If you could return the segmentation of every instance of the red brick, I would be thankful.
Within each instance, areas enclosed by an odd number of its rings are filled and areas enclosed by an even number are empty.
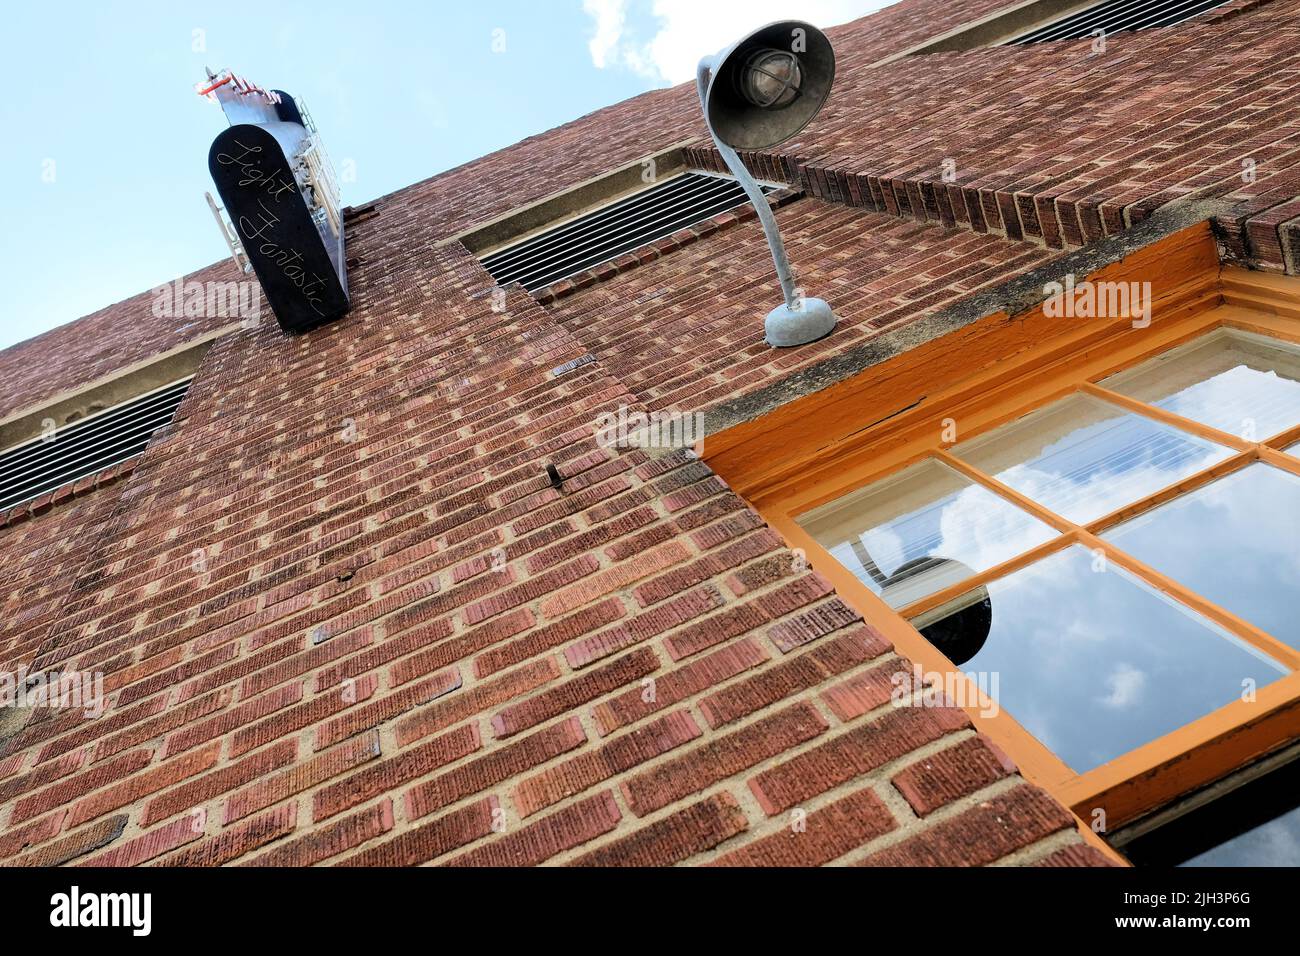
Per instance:
[[[481,683],[446,701],[436,703],[398,722],[396,729],[396,735],[399,746],[404,746],[443,729],[459,721],[473,717],[490,708],[536,688],[559,676],[559,667],[552,659],[543,659],[523,666],[492,680]]]
[[[365,763],[378,759],[381,749],[378,732],[372,732],[348,740],[308,760],[257,782],[233,795],[226,801],[222,824],[227,825],[294,795],[305,791]]]
[[[336,686],[345,680],[362,675],[383,665],[425,647],[429,643],[451,634],[452,628],[450,622],[444,619],[429,626],[408,631],[352,656],[344,658],[337,663],[318,672],[315,681],[315,691],[319,693]],[[410,677],[422,676],[447,664],[443,662],[432,666]],[[402,683],[390,680],[392,686]]]
[[[172,756],[182,751],[229,733],[238,728],[263,718],[301,700],[304,688],[302,682],[295,682],[234,708],[215,718],[176,732],[167,737],[165,747],[165,756]]]
[[[683,629],[665,639],[664,646],[674,661],[679,661],[725,642],[732,638],[756,629],[769,620],[756,605],[746,604],[726,610]]]
[[[319,821],[351,808],[479,750],[480,742],[477,724],[467,724],[416,747],[395,754],[316,791],[313,801],[313,819]]]
[[[698,738],[702,733],[688,710],[680,710],[610,740],[594,750],[589,750],[526,779],[514,789],[514,802],[521,815],[527,816]]]
[[[284,843],[242,865],[269,867],[296,867],[313,865],[348,851],[391,830],[394,824],[392,801],[387,797],[374,805],[320,829]]]
[[[451,641],[443,641],[394,665],[390,670],[390,684],[396,687],[460,660],[470,654],[526,631],[535,625],[535,615],[531,609],[523,608],[473,628]],[[425,634],[423,628],[420,633],[421,644],[432,643],[446,635]],[[380,649],[395,642],[390,638]],[[406,634],[397,640],[406,639]]]
[[[954,818],[945,820],[896,845],[871,855],[861,863],[868,866],[974,866],[985,865],[1054,833],[1075,827],[1073,816],[1038,788],[1025,784],[970,808]]]
[[[731,645],[654,679],[653,699],[648,699],[650,687],[639,687],[597,705],[592,711],[603,735],[665,708],[672,706],[698,693],[761,664],[769,659],[768,654],[751,638]]]
[[[643,642],[706,612],[720,607],[724,599],[714,586],[705,586],[655,606],[640,613],[623,625],[602,631],[565,648],[565,659],[573,669],[580,669],[632,645]]]
[[[151,763],[152,752],[145,749],[130,752],[116,759],[92,766],[89,770],[65,779],[19,800],[15,805],[8,822],[9,827],[50,811],[67,805],[79,797],[109,785],[138,772]]]
[[[203,818],[186,815],[161,827],[156,828],[104,852],[89,858],[77,865],[96,867],[123,867],[139,865],[186,844],[196,841],[203,835]]]
[[[874,639],[868,630],[859,630],[791,659],[783,661],[727,688],[702,698],[699,703],[701,711],[710,726],[716,728],[739,719],[817,685],[829,678],[862,664],[885,651],[888,645]]]
[[[358,631],[332,639],[256,672],[244,678],[240,690],[240,696],[245,699],[253,697],[285,681],[309,672],[325,664],[370,646],[375,638],[369,627]]]
[[[242,728],[229,736],[228,755],[233,758],[237,757],[309,726],[315,725],[325,718],[354,707],[370,698],[378,687],[378,675],[370,674],[354,680],[350,679],[341,686],[320,694],[301,704],[286,709],[263,721]],[[458,671],[455,677],[447,675],[447,682],[459,684]]]
[[[214,836],[175,852],[160,861],[162,865],[179,867],[198,866],[219,866],[267,844],[292,832],[296,822],[297,804],[288,804],[238,823]]]
[[[671,571],[635,588],[633,594],[642,606],[648,606],[700,583],[705,580],[762,555],[780,546],[780,540],[771,531],[763,530],[718,551],[712,552],[688,565]]]
[[[0,760],[0,781],[19,772],[25,764],[27,753],[19,752],[10,755]]]
[[[621,816],[611,791],[606,791],[564,808],[478,848],[451,859],[448,866],[529,866],[541,863],[560,853],[587,842],[615,829]]]
[[[873,770],[951,732],[969,727],[969,720],[963,712],[954,708],[931,708],[910,707],[898,709],[872,722],[857,726],[757,775],[748,783],[768,815],[785,811],[812,797]]]
[[[770,628],[768,634],[774,645],[785,654],[825,635],[859,621],[861,617],[840,601],[834,600],[811,609]]]
[[[61,866],[89,853],[106,846],[121,836],[125,829],[128,819],[127,814],[120,814],[97,822],[56,841],[46,844],[31,852],[15,858],[6,865],[19,866],[48,867]]]
[[[692,553],[681,542],[672,541],[626,560],[558,593],[541,604],[541,613],[547,617],[554,618],[642,579],[688,559]]]
[[[745,815],[733,794],[722,791],[575,859],[571,866],[669,866],[711,849],[746,830],[748,825]]]
[[[619,619],[626,613],[621,600],[611,598],[547,626],[528,632],[525,636],[501,646],[484,651],[474,661],[475,674],[481,678],[488,677],[508,667],[563,645],[589,632]]]
[[[358,733],[373,729],[380,724],[415,708],[429,703],[460,688],[462,680],[459,668],[452,667],[429,678],[382,696],[367,704],[349,709],[342,715],[318,727],[315,736],[314,748],[318,751]]]
[[[971,794],[1016,772],[1015,765],[990,742],[979,736],[964,741],[948,749],[919,760],[893,777],[893,784],[919,816],[923,817],[954,801]]]
[[[124,687],[116,699],[115,706],[122,707],[173,687],[209,670],[218,665],[227,663],[238,654],[239,648],[237,643],[232,642],[213,651],[157,673],[153,673],[135,678],[123,675]],[[176,648],[172,654],[163,656],[179,658],[184,649]],[[106,679],[106,690],[110,689]]]
[[[156,697],[124,710],[106,713],[97,719],[88,721],[77,730],[69,733],[57,732],[58,736],[43,747],[34,761],[39,764],[121,730],[160,713],[167,706],[167,694],[161,694]],[[39,734],[39,729],[29,725],[9,746],[29,746],[28,736]],[[34,739],[44,739],[45,734]],[[152,735],[143,739],[151,739]]]
[[[15,797],[70,775],[81,768],[86,755],[84,750],[79,750],[55,760],[40,764],[27,774],[12,777],[0,785],[0,805],[7,803]]]
[[[714,738],[682,755],[659,763],[652,768],[630,777],[621,785],[627,804],[634,814],[641,816],[662,808],[684,797],[701,791],[710,785],[756,765],[817,736],[827,729],[827,723],[812,706],[806,703],[798,703],[786,709],[726,735]]]
[[[253,779],[285,766],[295,760],[297,741],[285,741],[281,743],[181,785],[149,801],[145,806],[141,821],[144,827],[237,788]]]
[[[0,835],[0,860],[13,856],[32,846],[39,844],[53,837],[60,832],[67,814],[66,809],[60,809],[40,819],[21,826],[12,826]]]
[[[142,722],[114,736],[100,740],[96,747],[94,760],[99,761],[130,748],[164,735],[177,728],[209,715],[227,706],[234,693],[228,689],[195,700],[184,705],[168,710],[158,718]]]
[[[342,861],[341,866],[411,866],[430,861],[469,844],[489,834],[492,830],[493,816],[499,804],[495,797],[489,797],[434,819]],[[363,840],[357,839],[351,845],[358,845]]]
[[[186,780],[215,766],[220,756],[221,744],[216,742],[209,746],[183,754],[142,773],[137,773],[118,784],[84,799],[73,805],[67,825],[74,827],[108,812],[139,802],[144,797]]]
[[[481,792],[515,776],[533,769],[550,760],[579,746],[587,740],[579,719],[574,716],[463,764],[406,791],[407,818],[417,819],[470,795]]]
[[[593,556],[584,556],[567,564],[528,580],[518,586],[498,593],[489,598],[465,606],[462,612],[465,622],[472,625],[550,593],[559,587],[594,573],[599,569],[599,562]]]
[[[616,660],[609,664],[553,687],[523,701],[511,705],[498,712],[491,721],[496,737],[504,738],[537,725],[551,718],[574,709],[580,705],[653,673],[659,666],[658,657],[650,649],[641,649]]]
[[[1065,847],[1056,851],[1034,865],[1038,867],[1117,867],[1122,865],[1110,858],[1094,847],[1081,843]]]
[[[711,865],[728,866],[764,866],[787,867],[824,865],[895,829],[896,823],[888,808],[870,789],[861,789],[807,814],[797,828],[793,820],[783,829],[725,854]]]
[[[835,716],[846,723],[890,702],[896,693],[902,694],[913,687],[912,668],[904,661],[896,660],[878,666],[856,675],[825,690],[820,696]]]

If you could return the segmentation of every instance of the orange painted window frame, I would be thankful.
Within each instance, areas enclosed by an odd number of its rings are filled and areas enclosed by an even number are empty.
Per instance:
[[[1260,460],[1300,477],[1300,460],[1280,451],[1300,439],[1300,426],[1254,443],[1108,390],[1098,381],[1224,326],[1300,344],[1300,280],[1222,267],[1207,223],[1169,237],[1087,277],[1096,281],[1152,281],[1154,301],[1151,326],[1138,330],[1129,318],[1077,320],[1046,319],[1039,307],[1013,317],[1002,312],[910,349],[847,380],[712,437],[699,449],[703,458],[836,588],[838,594],[917,665],[943,675],[963,673],[912,627],[907,619],[1076,543],[1098,552],[1290,668],[1292,672],[1259,690],[1253,702],[1238,700],[1088,772],[1076,773],[999,707],[994,717],[972,682],[968,710],[975,724],[1015,760],[1026,778],[1046,789],[1074,811],[1086,829],[1100,819],[1109,833],[1300,739],[1300,652],[1100,539],[1100,531]],[[932,456],[1058,530],[1053,540],[896,612],[827,552],[796,521],[800,514]],[[1086,525],[1073,524],[948,453],[944,423],[960,420],[962,442],[1075,392],[1090,394],[1235,450],[1234,456]]]

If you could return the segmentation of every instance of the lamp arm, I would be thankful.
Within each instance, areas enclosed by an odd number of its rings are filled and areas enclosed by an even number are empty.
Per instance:
[[[785,300],[786,307],[792,311],[799,311],[803,305],[796,291],[795,277],[790,263],[773,213],[766,197],[733,148],[721,141],[714,131],[707,112],[707,91],[716,60],[714,56],[706,56],[700,60],[697,69],[697,87],[703,110],[706,127],[724,161],[753,204],[765,232]]]

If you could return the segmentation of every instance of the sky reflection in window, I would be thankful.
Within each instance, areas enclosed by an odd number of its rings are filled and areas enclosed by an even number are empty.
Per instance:
[[[1240,866],[1300,867],[1300,809],[1294,809],[1190,859],[1178,865],[1189,867]]]
[[[1083,773],[1242,697],[1244,680],[1261,688],[1285,673],[1281,665],[1116,566],[1097,563],[1091,551],[1074,546],[986,586],[992,609],[992,627],[984,645],[961,669],[997,677],[988,681],[992,695],[1017,721],[1076,771]],[[913,623],[922,631],[943,616],[941,611],[919,616]]]
[[[799,524],[861,581],[894,607],[901,607],[999,563],[1050,539],[1055,531],[1012,504],[932,458],[799,517]]]
[[[1249,466],[1115,527],[1102,536],[1132,555],[1292,646],[1300,647],[1300,478],[1261,463]]]
[[[1076,394],[952,449],[955,455],[1073,522],[1085,524],[1208,467],[1233,453],[1228,449],[1089,396]]]
[[[1289,344],[1235,330],[1221,329],[1195,342],[1163,354],[1135,368],[1102,381],[1102,386],[1251,441],[1262,441],[1300,422],[1300,350]]]

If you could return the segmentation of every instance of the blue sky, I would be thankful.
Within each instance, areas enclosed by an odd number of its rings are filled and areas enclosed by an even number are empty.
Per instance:
[[[78,2],[11,5],[0,41],[0,124],[6,145],[0,152],[0,218],[6,233],[0,278],[7,293],[0,329],[2,348],[224,257],[226,251],[202,196],[211,186],[206,167],[207,146],[225,124],[220,109],[193,93],[207,66],[231,69],[264,87],[285,89],[308,104],[336,166],[355,168],[355,181],[342,184],[345,204],[363,202],[642,91],[687,79],[696,59],[754,24],[796,15],[826,27],[885,5],[879,0],[481,0],[473,3],[317,0],[250,7],[223,3],[159,2]]]

